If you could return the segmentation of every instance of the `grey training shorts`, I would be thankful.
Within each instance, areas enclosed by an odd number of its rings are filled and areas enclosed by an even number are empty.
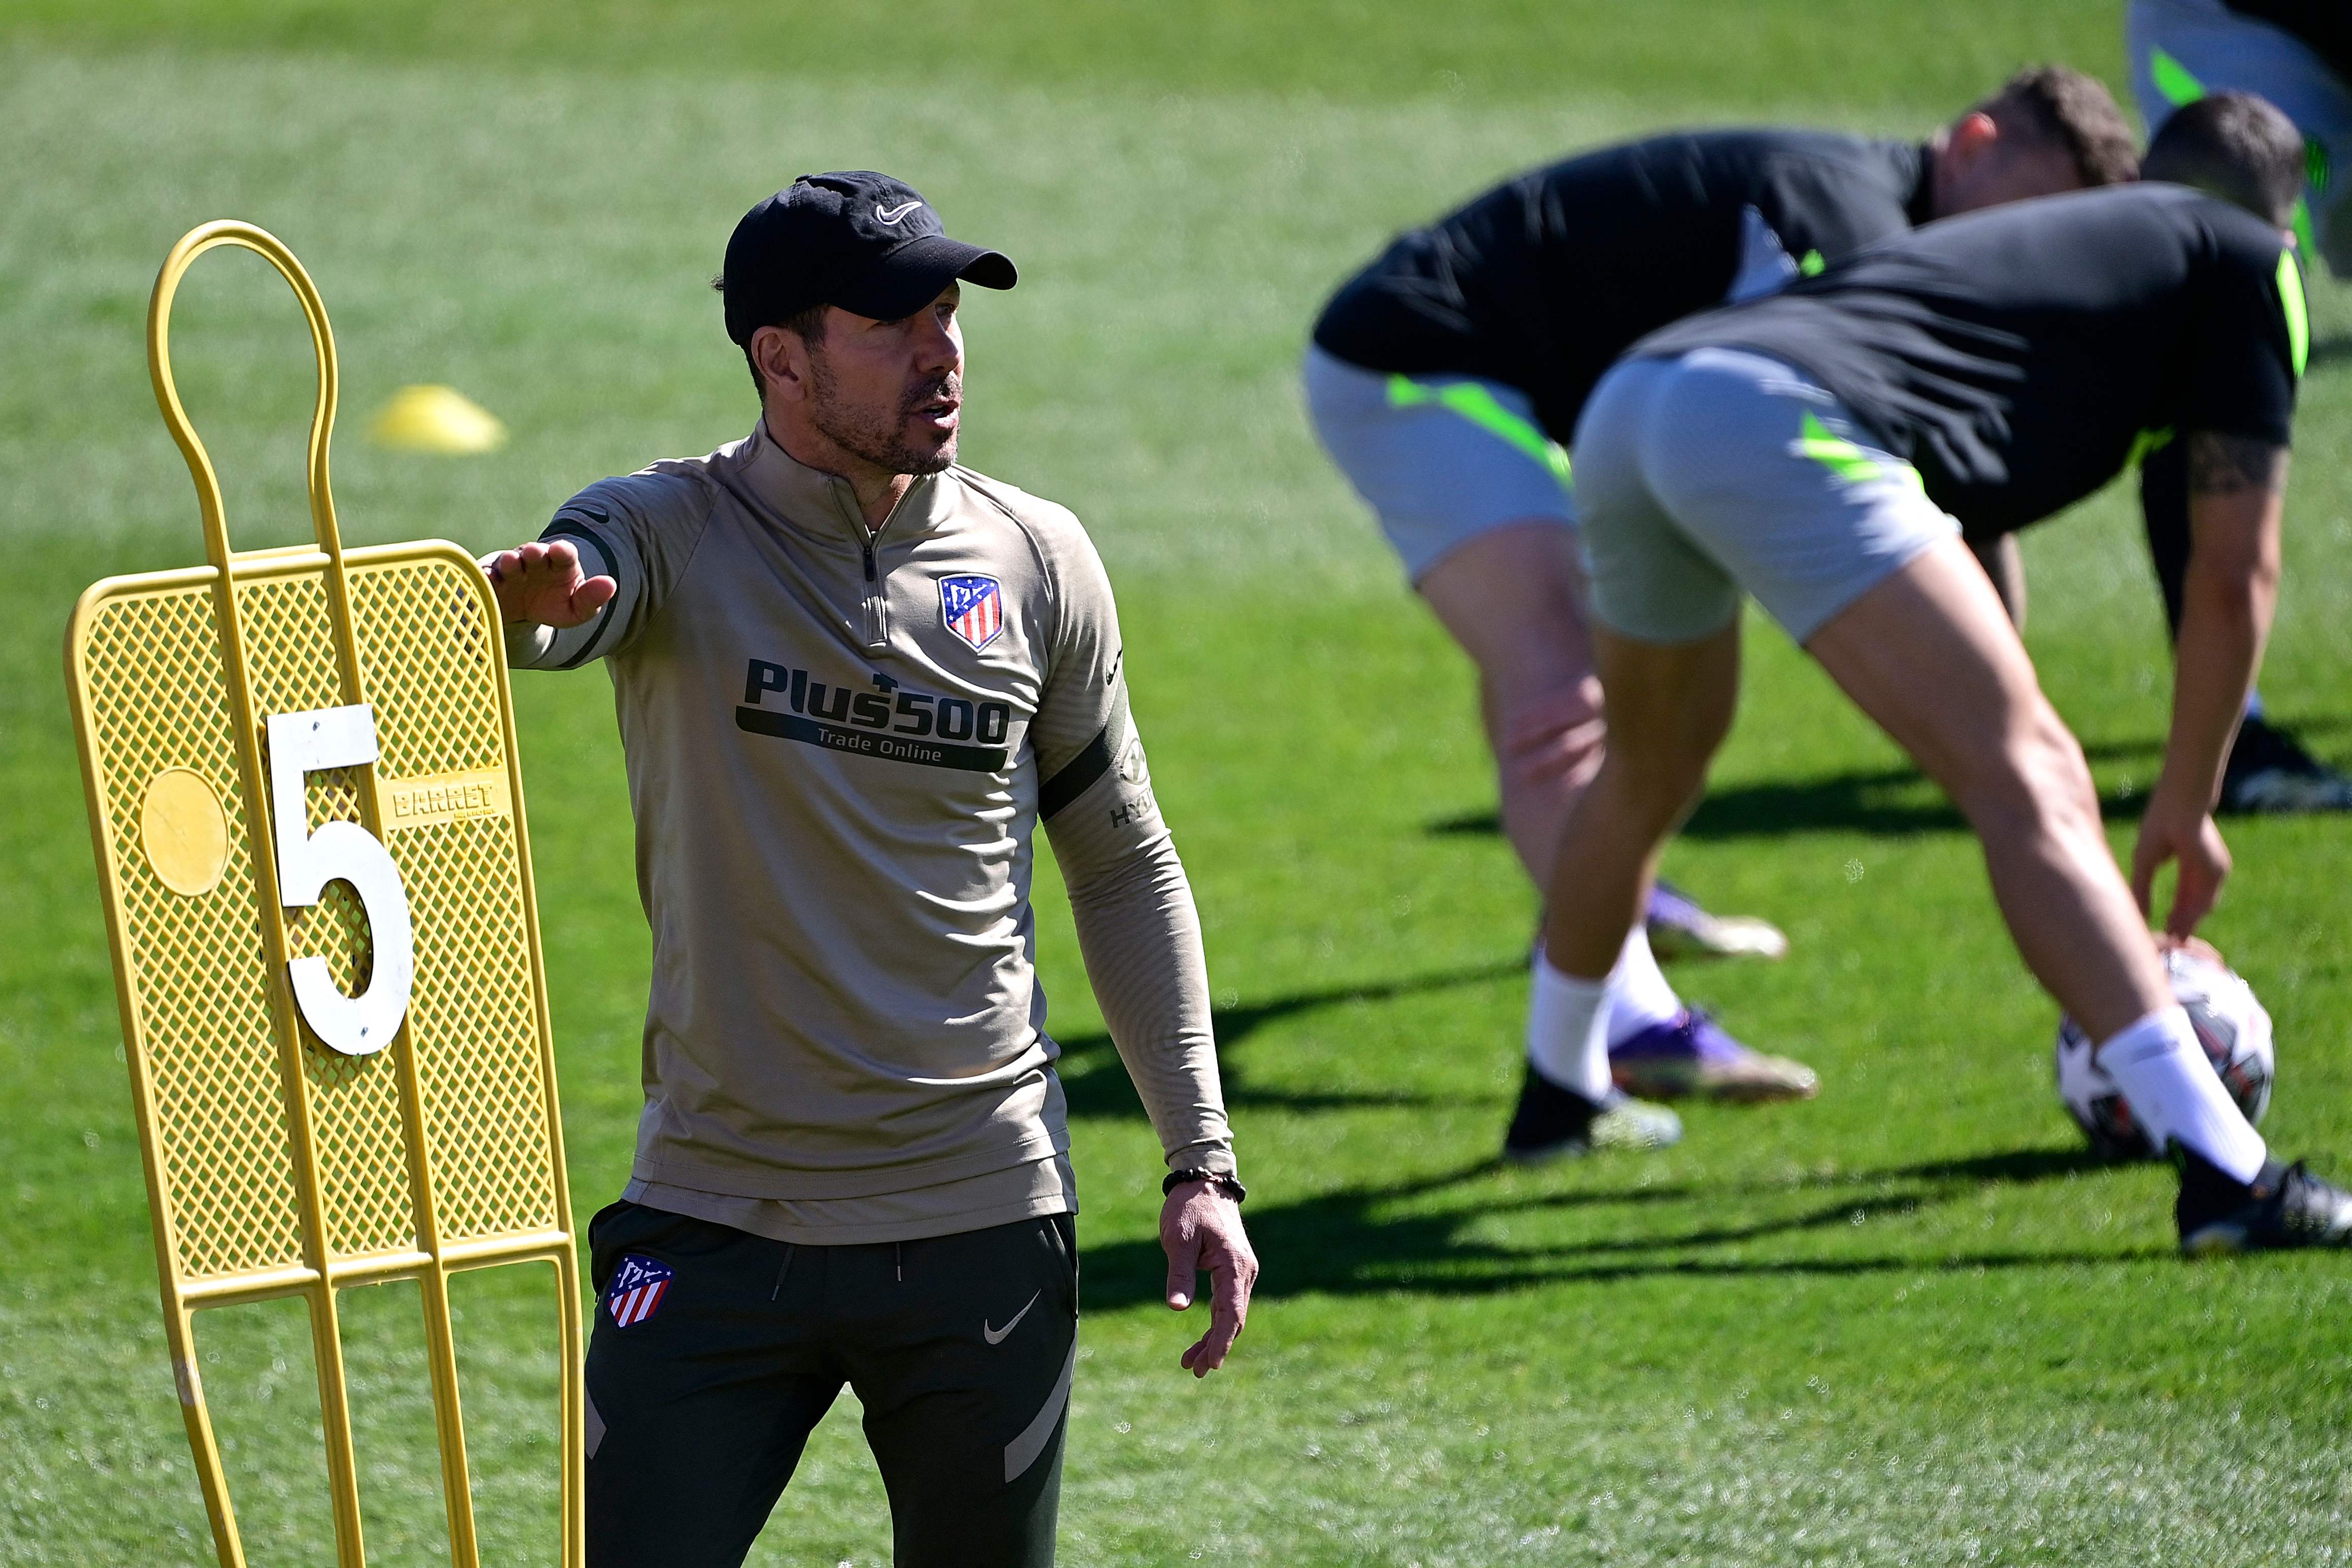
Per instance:
[[[1405,376],[1360,368],[1310,345],[1302,369],[1307,407],[1322,445],[1369,506],[1415,584],[1444,555],[1470,539],[1505,524],[1529,521],[1576,526],[1568,454],[1538,426],[1527,394],[1503,384],[1460,375]]]
[[[1596,618],[1621,636],[1662,645],[1697,641],[1733,622],[1745,589],[1801,644],[1866,591],[1958,527],[1924,494],[1916,468],[1875,447],[1830,393],[1785,363],[1743,351],[1703,348],[1676,357],[1622,360],[1603,377],[1585,408],[1576,434],[1583,533]]]

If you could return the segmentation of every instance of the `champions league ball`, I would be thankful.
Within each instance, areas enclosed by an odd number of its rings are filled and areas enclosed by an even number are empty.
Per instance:
[[[2186,1010],[2200,1046],[2221,1082],[2250,1123],[2258,1124],[2266,1110],[2273,1089],[2275,1064],[2272,1020],[2244,980],[2228,967],[2211,946],[2200,941],[2165,952],[2164,960],[2174,994]],[[2093,1043],[2070,1017],[2062,1017],[2055,1047],[2055,1077],[2061,1099],[2098,1157],[2112,1161],[2147,1159],[2160,1155],[2114,1079],[2094,1060]]]

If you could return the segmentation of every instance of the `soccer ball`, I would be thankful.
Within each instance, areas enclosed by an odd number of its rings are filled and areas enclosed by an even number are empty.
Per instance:
[[[2174,994],[2186,1010],[2199,1041],[2221,1082],[2250,1123],[2260,1123],[2271,1098],[2276,1067],[2272,1020],[2245,981],[2230,968],[2210,945],[2200,941],[2165,952],[2164,960]],[[2055,1077],[2061,1100],[2099,1158],[2113,1161],[2148,1159],[2160,1154],[2114,1079],[2094,1058],[2093,1044],[2071,1017],[2062,1017],[2055,1045]]]

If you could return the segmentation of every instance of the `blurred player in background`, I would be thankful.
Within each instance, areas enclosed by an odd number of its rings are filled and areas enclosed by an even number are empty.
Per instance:
[[[1883,245],[1775,296],[1692,319],[1646,338],[1596,388],[1578,430],[1596,648],[1612,727],[1607,755],[1563,834],[1530,1029],[1553,1031],[1548,1048],[1604,1061],[1607,984],[1665,838],[1699,792],[1737,705],[1743,588],[1952,796],[1981,840],[1996,900],[2028,966],[2097,1045],[2098,1058],[2182,1175],[2174,1216],[2187,1252],[2352,1244],[2352,1194],[2274,1159],[2206,1061],[2145,924],[2158,867],[2179,865],[2167,933],[2186,939],[2212,905],[2230,862],[2210,812],[2274,606],[2287,444],[2307,339],[2300,275],[2283,226],[2301,175],[2300,141],[2276,110],[2246,98],[2247,112],[2181,118],[2149,151],[2157,173],[2226,177],[2263,216],[2189,188],[2154,183],[2049,198],[1958,219]],[[2187,450],[2191,530],[2169,741],[2125,881],[2111,857],[2082,750],[2049,704],[2001,603],[1958,540],[1960,527],[2046,517],[2105,485],[2152,431],[2166,430]]]
[[[2352,8],[2338,0],[2132,0],[2127,11],[2126,36],[2135,95],[2152,138],[2175,110],[2212,92],[2239,91],[2262,96],[2284,112],[2303,138],[2305,160],[2293,221],[2306,268],[2324,257],[2336,277],[2352,276],[2352,205],[2337,170],[2352,171]]]
[[[2214,91],[2257,93],[2283,110],[2302,136],[2305,153],[2301,191],[2292,218],[2306,275],[2324,256],[2336,277],[2352,276],[2352,203],[2346,195],[2352,174],[2352,5],[2335,0],[2134,0],[2127,11],[2126,37],[2136,96],[2152,137],[2178,110]],[[2236,812],[2352,811],[2352,780],[2317,762],[2286,729],[2268,723],[2259,692],[2249,695],[2247,716],[2231,752],[2221,798],[2222,809]],[[2174,443],[2147,454],[2140,481],[2148,541],[2174,636],[2179,628],[2182,576],[2189,552],[2186,454]],[[2004,593],[2016,611],[2022,602],[2014,589]]]
[[[2021,198],[2131,179],[2137,143],[2106,89],[2076,71],[2049,68],[2022,72],[1922,145],[1801,131],[1685,132],[1586,153],[1509,181],[1429,226],[1407,233],[1334,295],[1317,323],[1303,371],[1308,408],[1322,443],[1372,510],[1422,596],[1480,669],[1484,722],[1499,773],[1503,826],[1529,877],[1548,887],[1565,821],[1601,760],[1603,729],[1590,645],[1568,441],[1594,382],[1636,338],[1695,311],[1768,292],[1845,254],[1930,219]],[[1611,976],[1608,1063],[1552,1055],[1538,1030],[1504,1152],[1528,1160],[1608,1145],[1662,1145],[1680,1136],[1673,1113],[1626,1097],[1696,1091],[1744,1101],[1810,1097],[1817,1079],[1802,1064],[1751,1051],[1677,998],[1651,951],[1780,953],[1786,942],[1763,922],[1716,920],[1680,894],[1659,889]]]

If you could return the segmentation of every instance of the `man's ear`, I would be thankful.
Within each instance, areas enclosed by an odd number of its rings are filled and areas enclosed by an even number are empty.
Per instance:
[[[2001,132],[1998,122],[1989,114],[1979,110],[1969,111],[1952,125],[1946,145],[1947,155],[1955,155],[1955,161],[1962,164],[1972,163],[1992,150],[2000,140]]]
[[[793,401],[802,401],[807,396],[808,367],[806,344],[797,334],[773,325],[758,328],[751,342],[751,353],[771,394]]]

